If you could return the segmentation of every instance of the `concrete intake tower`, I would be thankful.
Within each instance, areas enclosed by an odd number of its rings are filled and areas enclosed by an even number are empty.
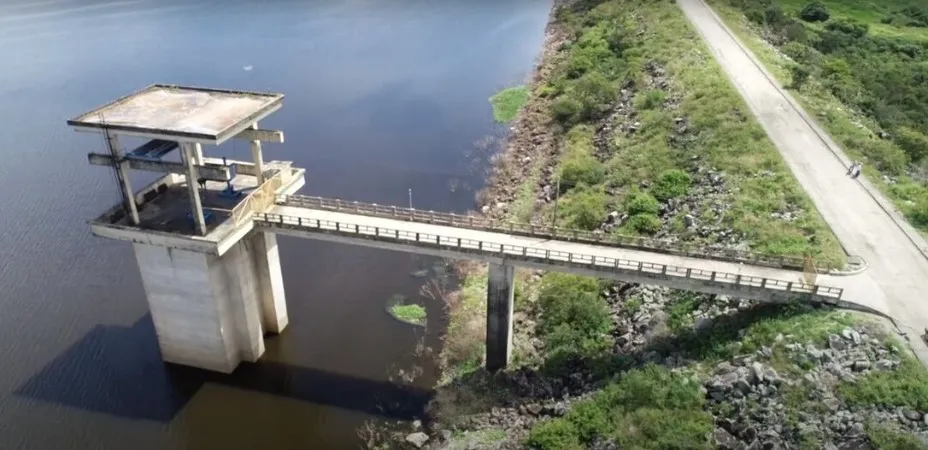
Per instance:
[[[288,325],[288,318],[276,237],[273,233],[254,229],[253,215],[274,206],[276,196],[294,194],[304,183],[304,169],[293,168],[289,162],[263,160],[262,142],[283,143],[283,132],[259,129],[257,123],[281,108],[284,95],[164,85],[153,85],[67,121],[75,130],[102,134],[105,150],[87,155],[91,164],[111,167],[123,201],[90,222],[93,235],[132,242],[164,361],[226,373],[232,372],[242,361],[255,362],[264,352],[264,333],[279,333]],[[204,156],[204,145],[216,146],[233,139],[250,142],[251,162]],[[135,192],[130,181],[130,170],[153,172],[162,175],[157,180]],[[133,140],[138,146],[124,147]]]

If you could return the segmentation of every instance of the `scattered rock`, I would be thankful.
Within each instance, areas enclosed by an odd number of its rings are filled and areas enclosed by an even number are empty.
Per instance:
[[[415,432],[417,433],[412,433],[406,436],[405,441],[411,444],[417,448],[422,448],[426,443],[429,439],[428,435],[422,432]]]

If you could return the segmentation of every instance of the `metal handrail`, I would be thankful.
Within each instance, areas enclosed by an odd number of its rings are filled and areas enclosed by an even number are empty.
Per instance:
[[[276,191],[283,185],[283,171],[277,171],[274,175],[266,179],[264,183],[251,192],[240,202],[232,209],[231,215],[235,226],[239,225],[243,222],[250,219],[256,213],[262,213],[274,204]]]
[[[843,289],[839,288],[722,272],[622,259],[506,244],[379,227],[269,213],[254,214],[254,220],[274,226],[337,232],[404,243],[414,242],[421,246],[434,246],[446,249],[453,248],[467,252],[508,257],[518,257],[535,262],[557,265],[567,264],[582,267],[590,267],[601,270],[626,271],[630,270],[653,275],[662,275],[749,287],[759,287],[765,289],[822,297],[827,301],[836,301],[842,297]]]
[[[361,215],[394,218],[417,222],[535,237],[557,239],[602,245],[609,245],[682,256],[713,259],[782,268],[803,270],[805,258],[769,254],[731,249],[714,249],[703,246],[675,243],[665,240],[633,236],[600,233],[541,225],[531,223],[507,222],[501,225],[481,216],[466,215],[420,210],[402,207],[301,195],[280,196],[278,203],[293,206],[348,212]]]

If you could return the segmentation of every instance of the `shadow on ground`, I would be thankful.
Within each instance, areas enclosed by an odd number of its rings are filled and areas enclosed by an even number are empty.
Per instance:
[[[419,388],[363,379],[276,362],[261,362],[254,364],[243,364],[230,376],[161,362],[151,317],[147,314],[130,327],[99,325],[23,384],[15,393],[23,397],[126,418],[170,422],[177,414],[207,382],[318,404],[337,407],[399,420],[408,420],[421,413],[431,397],[431,392]]]

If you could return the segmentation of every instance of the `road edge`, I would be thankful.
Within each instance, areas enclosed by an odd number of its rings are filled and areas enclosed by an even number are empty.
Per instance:
[[[837,159],[846,167],[850,166],[850,160],[844,153],[840,146],[818,125],[816,121],[810,118],[799,103],[793,98],[791,94],[782,87],[779,82],[744,44],[738,37],[717,14],[712,7],[703,0],[692,0],[701,3],[709,11],[713,18],[738,45],[741,50],[774,86],[779,93],[801,117],[833,155]],[[869,196],[874,199],[883,211],[888,214],[897,227],[902,231],[927,261],[928,259],[928,243],[904,218],[901,214],[889,200],[862,176],[857,179]]]
[[[780,84],[776,79],[717,14],[712,7],[703,0],[689,0],[697,1],[707,9],[714,20],[720,25],[727,35],[737,43],[739,48],[763,74],[779,93],[810,127],[835,158],[839,160],[846,168],[850,166],[850,160],[843,151],[819,125],[809,117],[801,106]],[[926,260],[928,260],[928,243],[912,226],[908,224],[891,202],[887,199],[863,177],[859,177],[858,181],[870,197],[874,199],[883,211],[888,214],[897,227],[902,231]],[[914,329],[911,325],[901,322],[889,315],[875,314],[865,313],[890,322],[923,366],[928,367],[928,345],[922,336],[923,331]],[[924,331],[928,339],[928,327]]]

